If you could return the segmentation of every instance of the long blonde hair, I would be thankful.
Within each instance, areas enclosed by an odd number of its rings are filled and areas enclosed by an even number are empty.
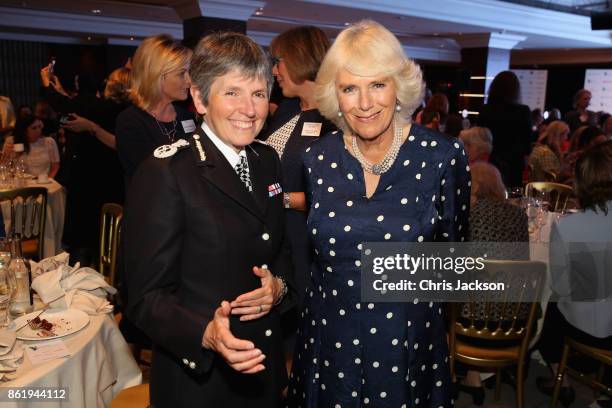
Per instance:
[[[182,45],[167,34],[162,34],[152,37],[148,37],[141,43],[136,52],[132,61],[132,68],[130,80],[130,98],[135,105],[144,110],[149,110],[161,100],[161,83],[163,75],[174,70],[182,68],[189,63],[192,53],[190,49]]]

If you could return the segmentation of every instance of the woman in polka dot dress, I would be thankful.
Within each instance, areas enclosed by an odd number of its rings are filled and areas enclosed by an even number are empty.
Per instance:
[[[445,328],[441,305],[431,303],[361,303],[360,268],[362,242],[398,242],[463,241],[467,230],[470,191],[469,170],[461,142],[407,121],[422,97],[423,83],[420,68],[405,55],[397,39],[387,29],[372,21],[361,21],[344,30],[338,37],[324,60],[318,75],[316,93],[321,113],[334,122],[341,130],[317,141],[306,150],[307,193],[310,206],[308,228],[316,252],[297,342],[288,400],[289,407],[452,407]]]

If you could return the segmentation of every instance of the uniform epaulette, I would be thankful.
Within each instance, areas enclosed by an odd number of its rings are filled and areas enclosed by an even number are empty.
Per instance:
[[[189,142],[184,139],[179,139],[171,144],[167,145],[163,145],[156,148],[153,153],[154,157],[160,159],[168,158],[173,156],[179,151],[184,149],[189,146]]]
[[[201,137],[198,133],[194,133],[193,136],[194,143],[195,149],[197,152],[198,157],[200,161],[200,163],[203,163],[206,159],[206,155],[201,142]]]

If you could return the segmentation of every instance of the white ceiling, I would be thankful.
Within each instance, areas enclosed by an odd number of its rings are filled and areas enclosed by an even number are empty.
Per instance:
[[[94,41],[136,45],[141,38],[165,31],[178,38],[182,38],[182,17],[205,15],[216,17],[247,18],[247,32],[264,45],[276,34],[292,26],[309,24],[321,27],[332,37],[348,23],[365,18],[371,18],[381,23],[395,33],[416,58],[458,62],[462,35],[494,33],[524,38],[513,48],[527,50],[542,49],[609,48],[612,54],[612,31],[591,31],[589,17],[495,0],[215,0],[134,1],[116,0],[0,0],[0,38],[58,42],[81,42]],[[262,15],[254,15],[260,5],[263,9]]]

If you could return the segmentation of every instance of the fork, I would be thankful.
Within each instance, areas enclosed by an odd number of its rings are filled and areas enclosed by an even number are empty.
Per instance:
[[[47,303],[44,303],[42,308],[40,310],[35,316],[28,320],[23,324],[19,327],[14,330],[15,333],[22,329],[26,326],[33,320],[39,317],[40,316],[49,308],[50,304],[59,299],[63,297],[65,295],[61,295]]]

